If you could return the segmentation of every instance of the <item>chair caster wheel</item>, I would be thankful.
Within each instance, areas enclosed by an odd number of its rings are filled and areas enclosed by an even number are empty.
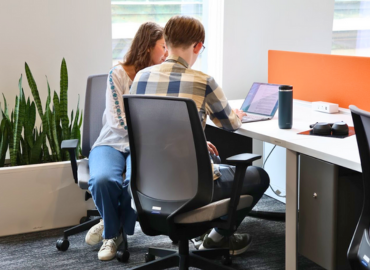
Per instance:
[[[223,265],[224,265],[228,266],[232,264],[232,260],[230,256],[222,256],[222,260],[221,260]]]
[[[82,224],[88,221],[90,219],[85,216],[83,216],[82,218],[81,216],[80,223],[81,224]]]
[[[68,239],[59,239],[58,241],[57,239],[56,246],[59,251],[65,251],[69,248],[69,244],[70,244]]]
[[[116,253],[116,257],[119,262],[126,262],[128,261],[130,257],[130,253],[126,250],[120,251],[122,250],[118,250]]]
[[[155,259],[155,256],[151,254],[147,253],[145,255],[145,261],[146,263],[152,261],[156,260]]]

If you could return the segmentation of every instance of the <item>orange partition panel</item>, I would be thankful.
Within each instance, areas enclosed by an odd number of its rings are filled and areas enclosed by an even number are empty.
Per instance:
[[[343,56],[322,54],[304,53],[281,51],[274,51],[272,50],[268,52],[268,82],[278,84],[288,84],[293,86],[293,98],[308,101],[322,101],[339,104],[339,107],[346,108],[350,105],[355,105],[364,110],[370,111],[370,57],[365,57]]]

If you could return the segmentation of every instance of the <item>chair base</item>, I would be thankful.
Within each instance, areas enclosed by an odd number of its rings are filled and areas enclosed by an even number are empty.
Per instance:
[[[280,221],[285,221],[286,213],[284,212],[277,212],[263,211],[251,210],[248,214],[248,215],[253,217],[265,219],[269,220]]]
[[[87,217],[84,217],[80,219],[81,224],[75,226],[64,231],[64,234],[62,239],[57,240],[56,246],[58,250],[62,251],[66,251],[69,247],[69,242],[68,237],[90,229],[92,227],[100,222],[100,218],[95,218],[90,220],[90,217],[95,216],[100,217],[99,211],[95,210],[88,210],[87,213]]]
[[[149,248],[145,258],[147,263],[131,269],[134,270],[156,270],[165,269],[173,267],[179,267],[180,270],[186,270],[190,267],[195,267],[201,269],[224,270],[231,270],[232,268],[225,266],[231,264],[231,260],[229,252],[229,249],[218,249],[196,250],[189,251],[189,240],[179,240],[179,251],[169,249]],[[224,265],[219,265],[208,259],[213,258],[221,255]],[[155,256],[163,258],[155,260]]]

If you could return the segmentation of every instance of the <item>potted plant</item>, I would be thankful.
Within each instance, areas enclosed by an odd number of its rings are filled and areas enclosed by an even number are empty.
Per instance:
[[[3,95],[4,105],[0,106],[2,118],[0,125],[0,168],[0,190],[0,210],[2,217],[0,224],[0,236],[75,225],[81,217],[86,212],[87,206],[83,201],[84,192],[78,188],[74,183],[69,161],[69,154],[60,148],[63,139],[81,139],[82,114],[77,103],[76,114],[72,111],[69,118],[68,113],[68,75],[66,62],[64,58],[61,63],[60,76],[60,96],[55,91],[51,97],[49,82],[46,78],[48,94],[43,107],[37,86],[29,66],[25,62],[25,71],[28,83],[32,93],[33,101],[28,97],[26,101],[22,85],[22,75],[18,83],[19,93],[16,97],[14,109],[10,113],[5,96]],[[76,201],[76,207],[67,210],[62,203],[66,201]],[[41,125],[36,127],[36,109],[41,120]],[[9,150],[10,158],[8,163],[4,157]]]

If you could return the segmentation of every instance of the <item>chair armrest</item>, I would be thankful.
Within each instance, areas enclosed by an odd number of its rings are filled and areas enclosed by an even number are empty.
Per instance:
[[[78,145],[79,140],[77,139],[73,139],[69,140],[63,140],[61,144],[61,149],[64,149],[68,151],[70,156],[71,166],[74,179],[76,184],[78,183],[77,170],[77,169],[76,150]]]
[[[64,149],[68,150],[71,149],[75,149],[73,150],[77,149],[78,144],[79,140],[77,139],[71,139],[69,140],[63,140],[61,144],[61,148]]]
[[[227,161],[231,164],[236,166],[236,167],[232,189],[228,211],[228,216],[227,223],[220,224],[220,227],[225,229],[234,231],[237,229],[235,224],[236,218],[236,213],[237,207],[239,203],[240,198],[245,175],[247,168],[253,161],[261,158],[261,155],[259,155],[244,153],[245,154],[240,154],[227,158]]]
[[[232,165],[245,164],[249,164],[256,160],[260,159],[263,156],[254,154],[246,153],[242,153],[244,154],[240,154],[232,156],[226,159],[227,162]]]

